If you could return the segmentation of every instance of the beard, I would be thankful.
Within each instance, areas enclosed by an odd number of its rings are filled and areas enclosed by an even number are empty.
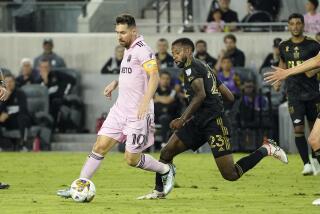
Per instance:
[[[180,61],[175,61],[176,65],[180,68],[184,68],[185,64],[187,60],[187,57],[185,57]]]

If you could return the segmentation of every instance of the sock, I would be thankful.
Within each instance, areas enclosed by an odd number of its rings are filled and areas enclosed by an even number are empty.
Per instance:
[[[149,171],[156,172],[162,174],[164,174],[168,172],[170,168],[169,167],[167,164],[162,163],[155,159],[150,155],[146,154],[142,154],[139,162],[136,167]]]
[[[260,147],[259,149],[247,156],[239,160],[235,165],[237,172],[240,178],[244,173],[245,173],[252,168],[265,157],[268,156],[268,150],[264,147]]]
[[[320,164],[320,149],[319,149],[315,151],[314,150],[315,157],[318,161]]]
[[[304,135],[302,136],[296,136],[295,138],[295,142],[299,153],[302,160],[304,164],[311,163],[309,162],[308,151],[308,147],[307,142]]]
[[[80,174],[80,178],[84,178],[91,179],[91,178],[95,173],[96,171],[99,167],[101,163],[104,158],[103,156],[97,153],[93,152],[91,152],[88,157],[82,169]]]
[[[160,173],[156,173],[155,186],[155,188],[154,189],[160,192],[163,192],[163,184],[162,180],[161,175]]]

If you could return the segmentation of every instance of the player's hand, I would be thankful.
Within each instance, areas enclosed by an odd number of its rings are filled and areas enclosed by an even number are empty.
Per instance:
[[[180,118],[175,118],[177,119],[172,120],[170,124],[170,128],[176,130],[174,129],[179,129],[183,127],[185,123],[185,121]]]
[[[286,79],[289,75],[289,72],[287,70],[277,67],[271,67],[275,69],[275,71],[270,72],[266,72],[264,75],[264,79],[266,82],[272,84],[270,85],[274,85],[276,84],[282,80]]]
[[[119,83],[115,80],[113,81],[108,85],[107,85],[104,90],[104,94],[110,101],[112,98],[112,91],[115,90],[118,84]]]
[[[139,107],[138,112],[138,116],[137,114],[138,119],[141,119],[139,120],[143,119],[149,109],[149,102],[148,102],[144,100],[143,100]]]
[[[8,99],[9,93],[6,89],[6,88],[0,86],[0,101],[4,101]]]

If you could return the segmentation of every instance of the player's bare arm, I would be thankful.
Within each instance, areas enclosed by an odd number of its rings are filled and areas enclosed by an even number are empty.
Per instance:
[[[189,105],[183,113],[180,118],[178,118],[174,120],[170,123],[170,128],[175,129],[180,129],[185,123],[187,121],[190,119],[194,112],[196,112],[203,102],[206,97],[203,80],[202,78],[196,78],[191,84],[191,86],[195,94]]]
[[[234,102],[234,96],[230,90],[223,84],[221,84],[218,88],[218,89],[223,97],[227,100],[231,102]]]
[[[112,96],[112,91],[113,91],[117,88],[118,84],[118,81],[117,80],[113,80],[112,82],[105,87],[104,91],[104,95],[111,100]]]
[[[157,64],[155,59],[151,59],[143,64],[143,67],[144,69],[147,73],[149,77],[148,86],[147,90],[139,107],[138,114],[138,118],[141,119],[143,118],[149,108],[149,104],[155,93],[159,83],[159,76]]]
[[[319,67],[320,65],[320,54],[318,54],[318,55],[312,58],[297,66],[286,70],[280,67],[274,67],[276,70],[272,72],[267,72],[264,79],[267,83],[271,83],[273,85],[280,81],[285,79],[290,76],[306,72],[306,76],[311,77],[313,76],[320,71]]]

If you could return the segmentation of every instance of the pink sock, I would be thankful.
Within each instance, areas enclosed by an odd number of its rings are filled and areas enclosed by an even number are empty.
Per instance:
[[[168,172],[169,170],[169,166],[166,164],[162,163],[155,159],[151,156],[147,154],[142,154],[139,162],[136,167],[149,171],[156,172],[161,173],[159,174],[164,174]]]
[[[92,152],[91,152],[88,157],[82,169],[80,174],[80,178],[84,178],[91,179],[91,178],[99,167],[101,163],[104,158],[102,155]]]

